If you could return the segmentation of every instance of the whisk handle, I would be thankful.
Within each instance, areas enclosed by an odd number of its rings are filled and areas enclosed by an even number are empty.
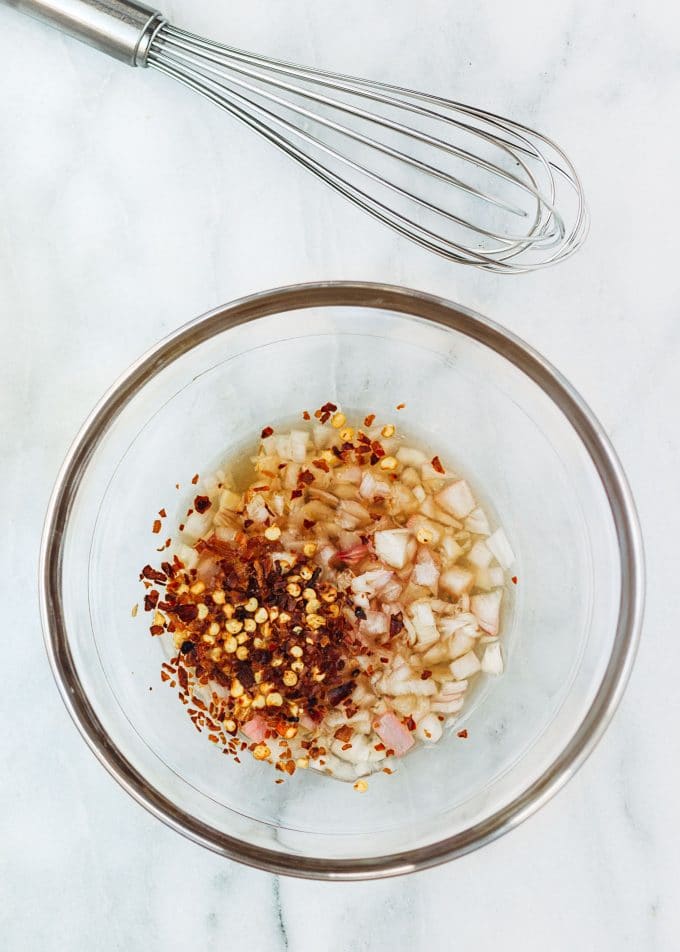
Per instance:
[[[146,66],[146,58],[151,40],[165,19],[158,11],[134,0],[0,0],[0,2],[36,18],[132,66]]]

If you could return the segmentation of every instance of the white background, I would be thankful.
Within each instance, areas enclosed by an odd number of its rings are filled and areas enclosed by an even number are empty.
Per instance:
[[[185,28],[280,57],[398,82],[489,107],[541,128],[564,144],[582,174],[592,214],[591,238],[575,258],[554,270],[522,277],[498,277],[448,265],[383,230],[234,121],[158,75],[128,69],[5,8],[0,8],[0,165],[1,477],[4,538],[1,548],[3,677],[0,699],[0,948],[13,952],[108,950],[246,949],[250,952],[513,949],[531,952],[676,950],[680,942],[678,821],[680,797],[678,559],[680,344],[677,249],[680,87],[680,9],[676,3],[591,0],[488,2],[429,0],[172,0],[164,11]],[[407,879],[339,887],[279,879],[223,861],[164,828],[123,793],[88,752],[61,705],[44,657],[37,611],[36,564],[42,518],[58,466],[79,425],[103,391],[138,354],[184,321],[246,292],[301,281],[332,278],[376,280],[415,286],[476,308],[525,337],[569,377],[603,421],[627,469],[643,521],[649,568],[648,607],[642,645],[628,693],[602,744],[569,786],[538,815],[509,836],[462,861]]]

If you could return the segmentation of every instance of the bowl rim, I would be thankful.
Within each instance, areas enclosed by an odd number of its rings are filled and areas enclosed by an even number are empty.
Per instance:
[[[467,854],[517,827],[552,798],[580,768],[601,738],[622,697],[633,666],[640,635],[644,603],[644,558],[642,538],[634,501],[621,464],[599,421],[573,387],[544,357],[510,331],[470,309],[437,296],[402,287],[374,283],[333,281],[291,285],[248,295],[210,311],[173,331],[139,358],[106,392],[80,429],[62,465],[47,510],[41,543],[39,572],[41,621],[48,659],[62,699],[74,723],[98,760],[135,800],[171,828],[195,842],[227,858],[273,873],[301,878],[340,881],[373,880],[426,869]],[[423,847],[375,857],[339,859],[288,854],[253,845],[196,820],[147,783],[111,741],[83,689],[69,647],[61,589],[64,538],[69,515],[91,457],[119,412],[150,378],[185,353],[219,333],[261,317],[314,307],[358,307],[392,311],[418,317],[464,334],[500,354],[533,380],[566,416],[582,442],[600,478],[608,499],[618,541],[622,580],[616,633],[607,667],[597,694],[566,746],[537,780],[488,818],[459,833]]]

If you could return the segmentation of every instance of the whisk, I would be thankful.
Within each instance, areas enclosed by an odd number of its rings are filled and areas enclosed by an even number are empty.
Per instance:
[[[500,273],[531,271],[564,260],[580,246],[587,232],[588,218],[581,184],[571,162],[555,142],[520,123],[471,106],[400,87],[287,63],[215,43],[172,26],[161,13],[133,0],[0,0],[5,4],[36,17],[133,66],[149,67],[182,83],[251,127],[356,205],[413,242],[449,260]]]

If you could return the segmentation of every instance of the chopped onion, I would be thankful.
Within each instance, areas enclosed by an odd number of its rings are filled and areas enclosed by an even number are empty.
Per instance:
[[[351,589],[355,594],[363,592],[372,596],[376,594],[390,582],[393,577],[393,573],[387,570],[381,569],[369,571],[359,576],[354,577],[351,583]]]
[[[484,511],[481,507],[476,507],[465,520],[465,528],[469,531],[478,534],[488,536],[491,532],[487,517]]]
[[[471,513],[476,505],[474,497],[466,481],[464,480],[458,480],[449,484],[437,494],[435,498],[437,505],[458,519],[463,519]]]
[[[498,642],[487,645],[482,658],[481,666],[484,673],[492,675],[499,675],[503,673],[504,668],[501,647]]]
[[[445,532],[442,541],[442,546],[446,556],[449,561],[454,562],[463,555],[463,550],[450,532]]]
[[[449,656],[453,662],[458,658],[466,654],[474,647],[476,640],[474,636],[470,635],[466,629],[459,629],[450,640],[449,647]]]
[[[445,637],[453,634],[460,629],[464,627],[469,626],[476,628],[477,620],[473,614],[468,612],[464,612],[456,616],[443,618],[438,621],[438,626],[440,630]]]
[[[499,589],[492,592],[479,594],[472,596],[471,603],[472,610],[479,622],[480,627],[490,634],[495,636],[498,632],[500,609],[502,595],[502,591]]]
[[[424,453],[416,449],[402,446],[399,449],[396,454],[397,460],[405,466],[419,466],[425,462],[427,458]]]
[[[464,704],[464,698],[461,696],[447,701],[436,701],[432,703],[431,708],[433,712],[452,715],[461,710]]]
[[[489,570],[489,578],[493,587],[500,587],[504,585],[505,581],[504,570],[499,566],[492,566]]]
[[[336,482],[341,483],[350,483],[358,486],[362,483],[363,475],[360,466],[351,465],[339,467],[333,471],[333,476]]]
[[[450,669],[456,680],[462,680],[470,677],[480,671],[481,667],[480,661],[474,651],[470,650],[466,654],[451,662]]]
[[[307,448],[309,441],[310,435],[308,431],[296,430],[292,430],[290,434],[291,456],[292,460],[296,462],[301,463],[306,460],[307,452]]]
[[[439,634],[437,630],[433,613],[429,600],[425,599],[420,601],[416,601],[411,604],[409,610],[412,621],[416,632],[418,644],[423,647],[429,646],[438,640]]]
[[[403,588],[400,582],[393,578],[380,592],[380,596],[383,601],[383,608],[387,608],[386,602],[388,603],[395,602],[400,596],[402,594]],[[396,610],[401,610],[400,608]]]
[[[365,612],[366,618],[361,622],[361,627],[364,632],[371,635],[378,635],[388,632],[388,623],[387,616],[381,612],[370,610]]]
[[[366,471],[363,476],[359,489],[360,496],[368,500],[373,500],[376,495],[376,490],[377,482],[374,476],[370,471]]]
[[[235,512],[240,512],[243,508],[243,498],[241,494],[232,491],[228,489],[223,489],[220,495],[219,503],[220,507]]]
[[[510,568],[515,561],[515,556],[503,529],[499,527],[485,542],[495,557],[501,567],[506,570]]]
[[[486,568],[491,562],[493,557],[491,552],[483,540],[478,540],[467,554],[468,561],[478,568]]]
[[[175,550],[178,558],[183,564],[186,569],[189,570],[196,568],[199,560],[199,554],[196,549],[191,546],[181,543],[177,545]]]
[[[209,509],[206,513],[202,514],[195,512],[186,518],[184,525],[184,533],[186,537],[196,540],[205,536],[209,532],[213,518]]]
[[[418,722],[415,733],[420,741],[434,743],[439,741],[442,735],[443,731],[441,723],[435,713],[428,713]]]
[[[436,594],[440,574],[439,569],[430,551],[427,546],[421,546],[418,551],[417,559],[413,574],[412,579],[416,584],[424,586],[430,589]]]
[[[374,725],[376,732],[387,748],[394,750],[396,756],[400,756],[407,752],[414,744],[414,740],[410,733],[407,729],[392,712],[388,712],[377,719]]]
[[[389,566],[399,569],[403,568],[406,562],[410,535],[409,530],[400,529],[384,530],[375,533],[373,537],[376,554]]]
[[[453,567],[444,571],[440,576],[439,583],[441,588],[453,596],[458,597],[471,589],[475,581],[475,577],[474,573],[454,565]]]

